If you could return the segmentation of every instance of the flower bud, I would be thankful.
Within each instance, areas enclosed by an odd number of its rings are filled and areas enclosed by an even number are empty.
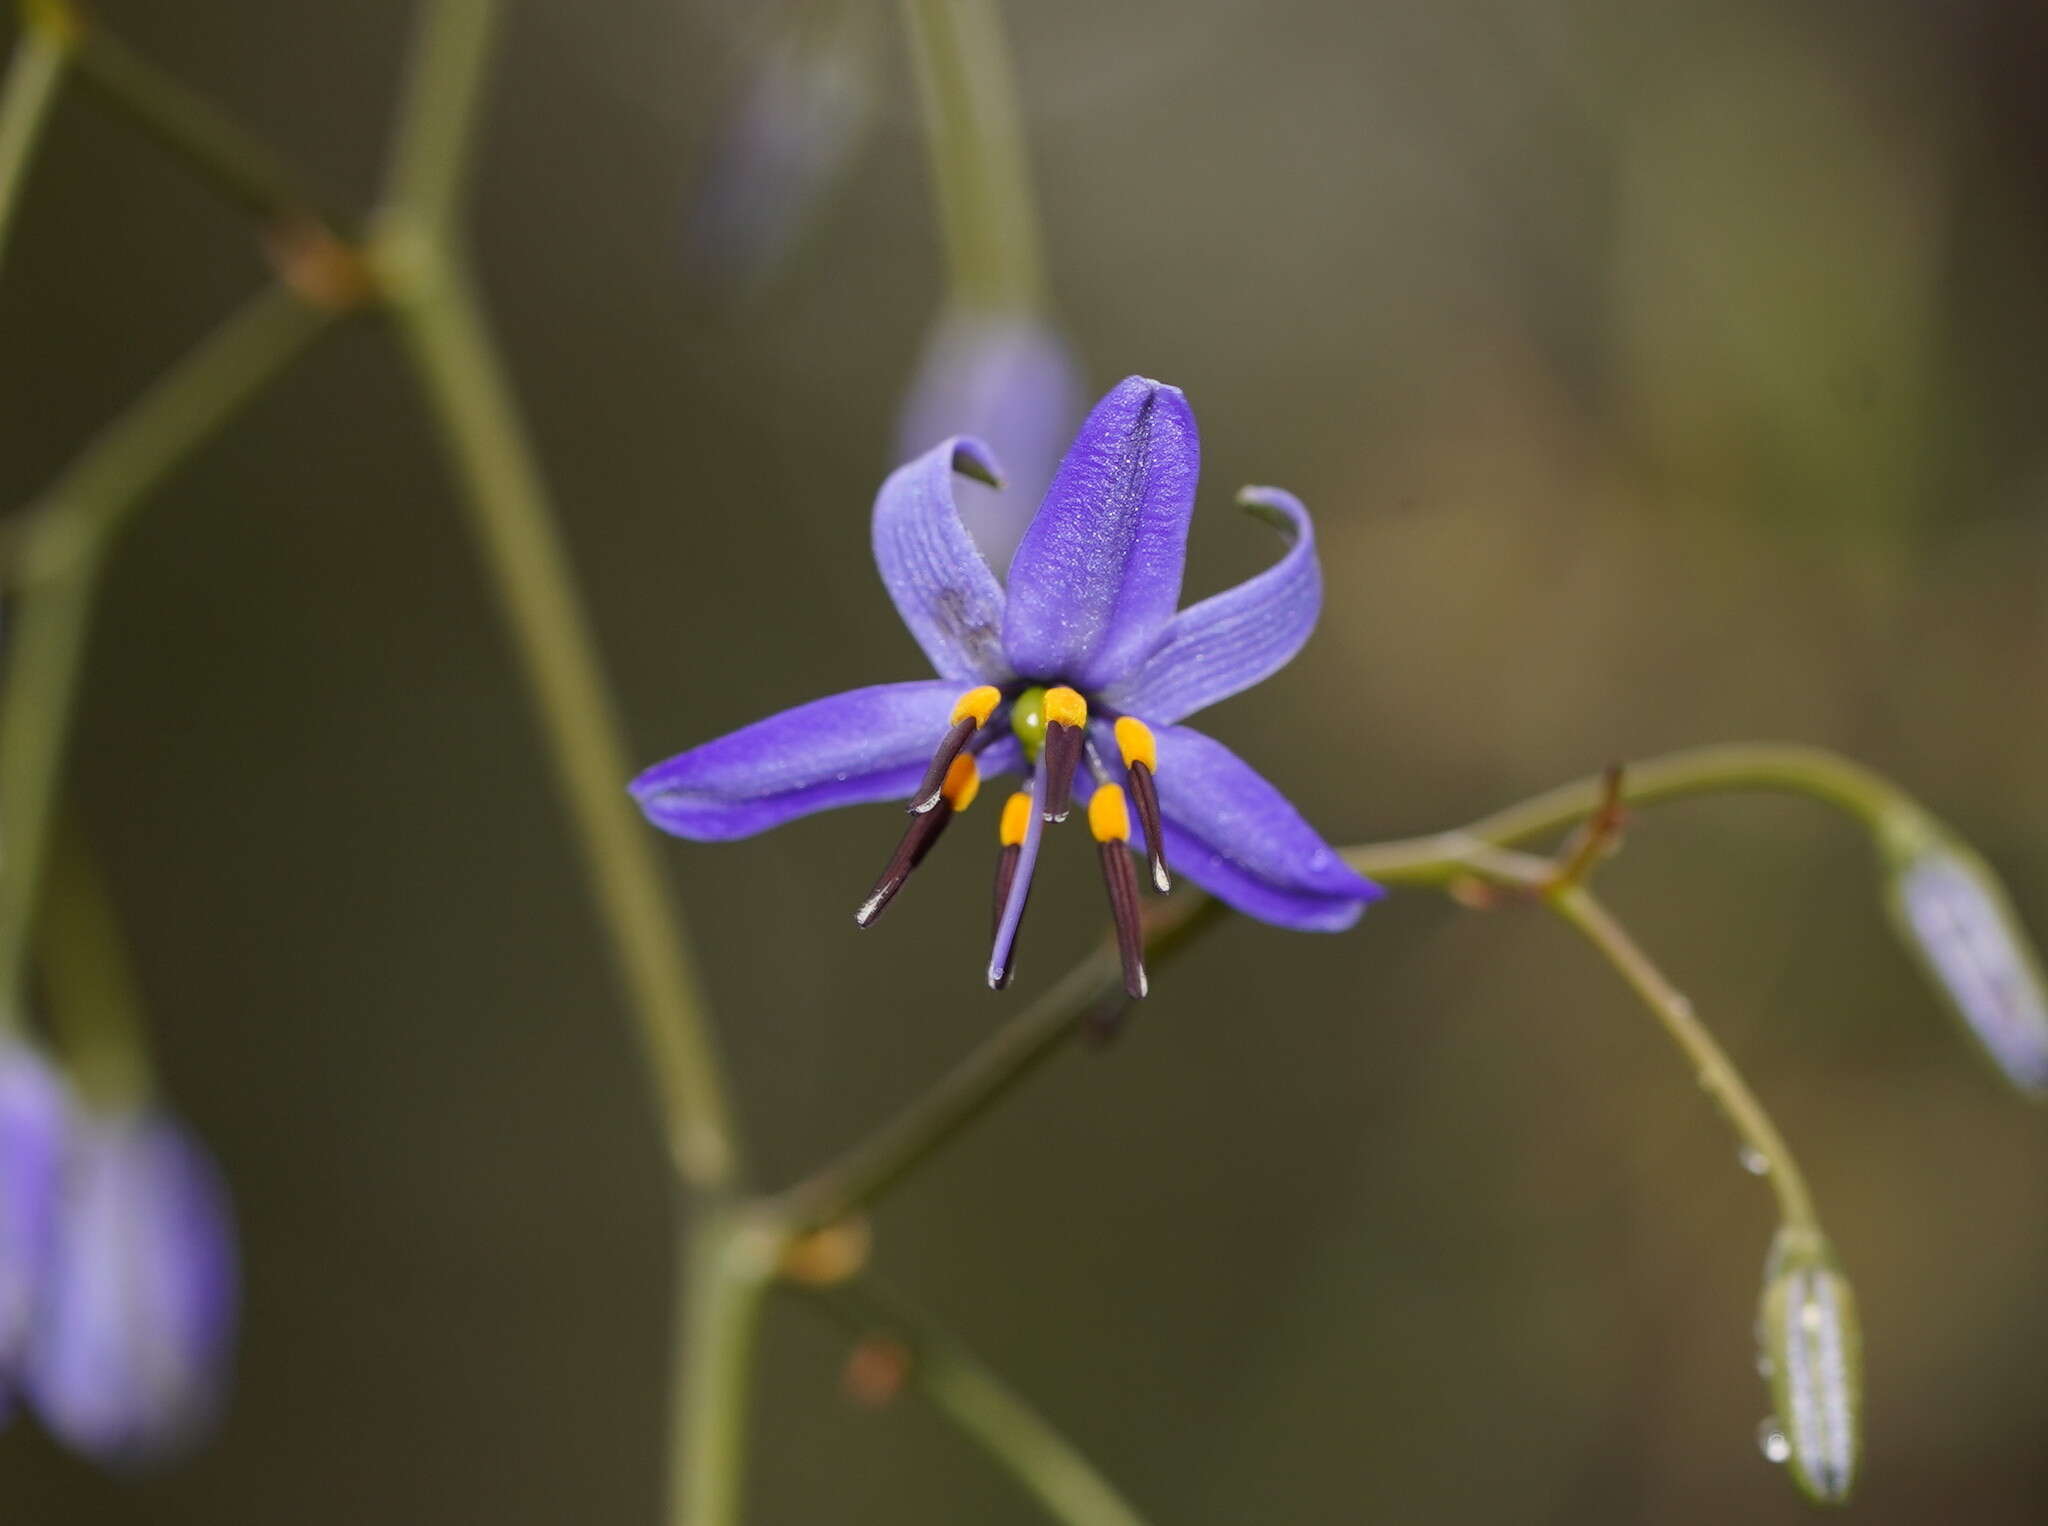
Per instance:
[[[239,1276],[230,1207],[224,1186],[207,1152],[165,1113],[145,1108],[79,1115],[63,1183],[53,1255],[23,1369],[26,1392],[50,1430],[74,1449],[104,1464],[135,1466],[163,1460],[200,1438],[217,1413],[229,1371]]]
[[[698,261],[719,277],[740,283],[772,272],[790,251],[867,134],[876,98],[877,42],[868,7],[839,0],[801,8],[768,39],[723,115],[691,212],[691,242]]]
[[[2048,991],[2038,959],[1996,876],[1977,854],[1930,823],[1888,832],[1885,846],[1892,865],[1889,907],[1903,938],[1949,1006],[2012,1085],[2034,1098],[2048,1098]]]
[[[1765,1424],[1765,1455],[1785,1464],[1802,1492],[1821,1504],[1846,1501],[1860,1460],[1861,1404],[1861,1347],[1853,1294],[1824,1237],[1812,1229],[1780,1229],[1768,1260],[1758,1324],[1759,1366],[1768,1378],[1776,1415]]]
[[[11,1036],[0,1036],[0,1413],[12,1404],[33,1310],[45,1285],[54,1237],[59,1177],[72,1110],[68,1088],[59,1073],[29,1044]]]
[[[898,433],[898,460],[913,459],[949,436],[963,433],[987,442],[1004,475],[1000,491],[970,482],[956,482],[955,493],[962,521],[989,564],[1001,577],[1041,500],[1087,406],[1080,370],[1061,335],[1044,321],[1032,315],[953,308],[942,314],[929,335],[904,402]]]

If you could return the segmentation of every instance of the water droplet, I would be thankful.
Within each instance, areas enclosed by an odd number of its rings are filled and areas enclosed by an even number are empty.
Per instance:
[[[1768,1174],[1771,1168],[1770,1158],[1753,1145],[1745,1145],[1740,1149],[1738,1158],[1743,1169],[1754,1175],[1762,1176]]]
[[[1764,1457],[1773,1464],[1783,1464],[1789,1460],[1792,1450],[1790,1441],[1777,1416],[1766,1416],[1759,1424],[1757,1434],[1758,1445]]]

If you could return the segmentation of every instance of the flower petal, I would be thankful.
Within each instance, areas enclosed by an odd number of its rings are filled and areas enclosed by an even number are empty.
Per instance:
[[[1114,705],[1155,725],[1168,725],[1254,685],[1286,665],[1308,639],[1320,613],[1322,581],[1309,514],[1296,497],[1277,488],[1247,487],[1238,494],[1238,504],[1282,531],[1293,542],[1276,564],[1230,589],[1181,611],[1172,621],[1164,641],[1137,672],[1106,696]]]
[[[43,1296],[56,1227],[62,1164],[73,1112],[69,1089],[61,1075],[35,1048],[20,1038],[0,1036],[0,1413],[8,1406],[25,1342]]]
[[[1355,873],[1275,787],[1220,743],[1191,728],[1172,726],[1155,730],[1159,758],[1156,779],[1164,825],[1167,861],[1176,877],[1186,876],[1240,912],[1279,926],[1306,931],[1340,931],[1356,923],[1366,904],[1383,896],[1383,889]],[[1104,757],[1116,757],[1112,732],[1098,720],[1097,748]]]
[[[1180,390],[1135,376],[1123,381],[1097,404],[1069,450],[1011,565],[1004,642],[1016,671],[1036,679],[1061,680],[1087,691],[1105,689],[1139,665],[1160,641],[1178,604],[1187,533],[1199,470],[1199,437],[1193,416]]]
[[[1006,484],[1000,491],[971,482],[954,485],[961,519],[991,569],[1006,569],[1088,404],[1080,370],[1061,334],[1035,315],[949,308],[932,329],[904,404],[896,460],[908,460],[947,436],[963,434],[987,441],[1005,468]]]
[[[871,538],[878,569],[903,621],[941,677],[963,683],[1000,682],[1012,676],[1002,645],[1005,604],[1004,592],[962,524],[952,491],[955,471],[998,485],[999,471],[985,444],[958,436],[940,443],[890,475],[875,498]]]
[[[747,837],[805,814],[836,807],[909,797],[947,728],[961,686],[945,679],[870,686],[834,695],[785,711],[683,753],[643,772],[629,787],[650,822],[675,835],[703,842]],[[1015,741],[1005,736],[978,756],[985,776],[1017,767]]]
[[[198,1439],[216,1415],[229,1375],[239,1280],[232,1211],[217,1169],[201,1146],[164,1114],[147,1111],[104,1115],[84,1121],[76,1136],[45,1305],[30,1336],[26,1389],[50,1429],[76,1450],[106,1464],[135,1465],[162,1460]]]

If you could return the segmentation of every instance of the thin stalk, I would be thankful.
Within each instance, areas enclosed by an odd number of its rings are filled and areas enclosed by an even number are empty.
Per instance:
[[[1806,794],[1841,809],[1880,834],[1896,828],[1903,819],[1920,820],[1920,809],[1902,790],[1868,769],[1824,749],[1799,744],[1739,743],[1690,749],[1627,765],[1621,775],[1620,797],[1626,804],[1649,804],[1699,794],[1738,791],[1774,791]],[[1346,852],[1346,862],[1363,874],[1393,882],[1438,883],[1462,871],[1462,852],[1471,844],[1511,846],[1569,826],[1598,810],[1604,795],[1605,775],[1595,775],[1563,785],[1450,832],[1357,847]]]
[[[5,685],[0,687],[0,953],[0,1026],[19,1021],[24,994],[25,965],[49,847],[51,824],[95,602],[114,537],[152,491],[324,331],[335,315],[305,304],[280,285],[251,300],[117,418],[30,510],[13,576],[15,599]]]
[[[737,1165],[733,1129],[692,957],[683,941],[682,922],[654,856],[652,834],[634,810],[624,787],[632,773],[595,640],[569,570],[571,564],[505,371],[468,276],[457,264],[415,251],[415,262],[394,298],[399,324],[462,485],[471,526],[505,616],[549,743],[558,779],[653,1071],[674,1165],[687,1183],[713,1187],[730,1179]]]
[[[438,245],[453,234],[474,159],[488,64],[498,25],[499,0],[429,0],[418,24],[386,182],[386,200],[410,232]]]
[[[674,1439],[670,1451],[671,1526],[732,1526],[741,1519],[747,1422],[762,1304],[774,1267],[775,1238],[738,1206],[709,1197],[692,1213],[679,1256],[673,1368]]]
[[[262,219],[283,223],[312,222],[345,237],[353,224],[329,198],[309,187],[301,173],[255,134],[205,96],[182,83],[114,36],[94,17],[81,16],[66,0],[37,0],[33,8],[63,15],[75,36],[75,67],[79,81],[104,103],[202,177],[229,201]]]
[[[459,213],[471,166],[498,8],[495,0],[431,0],[422,15],[394,146],[387,198],[370,255],[463,487],[473,531],[507,620],[552,752],[556,773],[655,1081],[672,1162],[686,1184],[709,1189],[728,1183],[739,1166],[724,1085],[684,927],[654,855],[651,835],[630,806],[624,787],[631,774],[623,734],[540,465],[527,437],[512,386],[459,246]]]
[[[0,88],[0,260],[8,248],[14,220],[29,171],[63,79],[75,36],[63,17],[28,8],[24,13],[22,29]]]
[[[1074,1036],[1091,1013],[1122,1003],[1122,964],[1114,943],[1107,943],[1061,978],[1058,983],[976,1049],[928,1091],[819,1173],[783,1193],[775,1205],[776,1217],[796,1233],[823,1227],[868,1204],[980,1117]],[[1161,962],[1220,913],[1221,905],[1197,893],[1185,893],[1157,905],[1147,924],[1147,962]]]
[[[996,0],[903,0],[903,12],[913,54],[953,299],[962,306],[1009,311],[1030,310],[1041,304],[1043,283],[1037,219],[1007,43]]]
[[[1818,1232],[1818,1221],[1806,1180],[1778,1129],[1730,1059],[1697,1016],[1689,999],[1676,989],[1592,893],[1580,885],[1570,885],[1547,897],[1549,904],[1602,954],[1649,1008],[1667,1034],[1693,1064],[1698,1081],[1718,1105],[1743,1143],[1763,1162],[1785,1226]]]
[[[50,872],[49,909],[38,947],[49,1007],[64,1041],[66,1066],[81,1095],[94,1106],[111,1112],[139,1104],[151,1091],[151,1067],[145,1037],[141,1000],[112,897],[75,816],[67,810],[60,824]]]
[[[884,1334],[901,1342],[910,1354],[909,1381],[963,1434],[973,1441],[1053,1518],[1070,1526],[1145,1526],[1144,1520],[1072,1441],[966,1346],[926,1317],[912,1314],[900,1300],[885,1296],[869,1282],[856,1282],[810,1295],[858,1336]]]

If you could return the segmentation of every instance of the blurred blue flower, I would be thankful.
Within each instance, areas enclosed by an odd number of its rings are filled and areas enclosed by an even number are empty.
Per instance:
[[[1000,493],[972,480],[955,486],[961,521],[992,567],[1007,566],[1087,406],[1081,369],[1058,331],[1036,315],[953,307],[944,312],[929,334],[901,413],[896,460],[913,460],[949,437],[965,435],[987,442],[1005,469],[1006,491]]]
[[[809,217],[865,136],[874,111],[876,47],[868,6],[831,3],[809,6],[777,27],[726,109],[692,208],[690,240],[697,259],[727,280],[758,276],[783,260]]]
[[[855,690],[800,706],[668,760],[635,779],[632,792],[655,825],[698,841],[743,837],[820,809],[908,797],[913,822],[857,920],[871,923],[986,777],[1022,769],[1030,782],[1003,809],[991,985],[1005,985],[1045,823],[1065,818],[1076,777],[1094,784],[1089,810],[1133,997],[1145,991],[1135,880],[1129,854],[1134,806],[1155,885],[1167,888],[1167,860],[1235,909],[1287,928],[1330,931],[1350,926],[1379,889],[1350,870],[1277,789],[1221,745],[1178,721],[1277,672],[1304,644],[1320,613],[1321,579],[1307,510],[1279,489],[1246,489],[1239,502],[1284,532],[1291,544],[1278,563],[1236,587],[1176,613],[1200,461],[1196,422],[1180,390],[1134,376],[1110,391],[1084,422],[1010,564],[1006,590],[963,526],[952,495],[955,472],[998,482],[988,448],[969,438],[946,439],[890,476],[876,499],[872,536],[878,567],[902,618],[940,677]]]
[[[47,1278],[55,1231],[59,1180],[72,1112],[69,1090],[63,1078],[33,1046],[14,1036],[0,1036],[0,1413],[11,1409],[18,1385],[25,1346]]]
[[[26,1391],[48,1428],[71,1447],[103,1464],[133,1468],[166,1459],[203,1436],[219,1411],[231,1364],[239,1280],[232,1212],[225,1186],[210,1156],[179,1124],[155,1107],[78,1114],[69,1156],[49,1277],[27,1348]]]

